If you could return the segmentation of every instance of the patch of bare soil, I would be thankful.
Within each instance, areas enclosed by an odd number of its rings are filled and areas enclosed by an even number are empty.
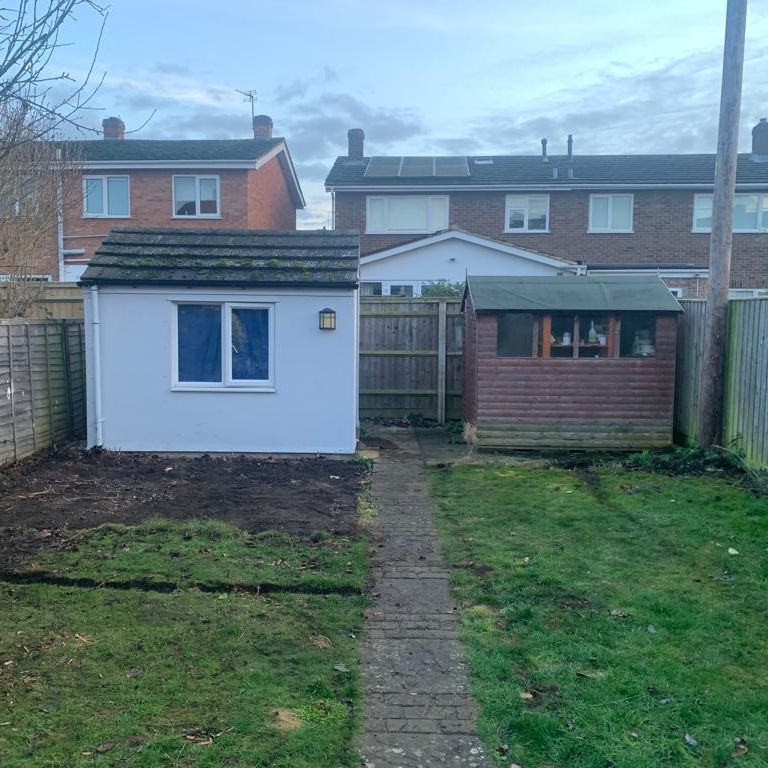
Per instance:
[[[44,547],[64,545],[80,531],[108,523],[137,524],[153,516],[177,520],[216,519],[252,532],[274,530],[306,537],[317,531],[348,535],[356,532],[356,502],[364,471],[354,462],[322,458],[300,459],[267,459],[244,456],[181,458],[132,453],[91,452],[69,446],[39,455],[0,472],[0,570]]]

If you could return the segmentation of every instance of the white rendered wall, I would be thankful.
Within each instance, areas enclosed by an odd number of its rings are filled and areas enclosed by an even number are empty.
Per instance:
[[[554,275],[570,268],[566,265],[555,267],[518,256],[464,241],[449,239],[375,261],[361,264],[361,281],[420,285],[424,282],[444,280],[451,282],[463,282],[467,274],[474,275],[519,276],[541,276]]]
[[[357,396],[357,333],[356,292],[349,290],[238,290],[130,288],[100,288],[103,431],[103,446],[110,450],[297,453],[353,453],[356,445]],[[275,302],[275,392],[201,391],[172,391],[172,325],[173,301],[193,300]],[[95,444],[95,421],[93,397],[93,335],[90,291],[85,290],[85,302],[89,447]],[[319,331],[318,312],[327,306],[337,311],[337,330]]]

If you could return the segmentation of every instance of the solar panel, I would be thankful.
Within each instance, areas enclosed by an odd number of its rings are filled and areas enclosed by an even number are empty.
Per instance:
[[[435,175],[434,168],[434,157],[404,157],[400,172],[400,177],[431,177]]]
[[[399,171],[402,157],[393,157],[375,156],[370,159],[364,175],[367,177],[398,177]]]
[[[435,175],[441,177],[461,177],[470,175],[466,157],[461,157],[452,156],[448,157],[438,157],[434,158],[435,164]]]

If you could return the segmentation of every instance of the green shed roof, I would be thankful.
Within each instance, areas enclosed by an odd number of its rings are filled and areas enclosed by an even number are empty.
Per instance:
[[[265,287],[320,287],[357,288],[359,236],[356,231],[313,230],[272,231],[268,230],[114,228],[97,250],[81,278],[80,285],[145,285]]]
[[[655,275],[645,276],[587,276],[559,275],[544,277],[508,277],[468,276],[466,290],[470,295],[474,309],[481,312],[506,311],[542,312],[559,311],[616,311],[683,312],[682,308],[661,279]]]

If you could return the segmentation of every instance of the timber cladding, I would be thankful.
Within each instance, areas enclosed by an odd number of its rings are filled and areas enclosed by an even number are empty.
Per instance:
[[[83,321],[78,320],[0,320],[0,467],[9,464],[62,441],[83,437],[85,430],[85,366]]]
[[[670,315],[656,315],[656,355],[648,358],[514,358],[497,356],[497,318],[496,314],[474,313],[469,305],[466,313],[475,316],[466,321],[468,353],[475,359],[466,361],[464,415],[479,448],[641,448],[669,445],[672,440],[677,317]]]

